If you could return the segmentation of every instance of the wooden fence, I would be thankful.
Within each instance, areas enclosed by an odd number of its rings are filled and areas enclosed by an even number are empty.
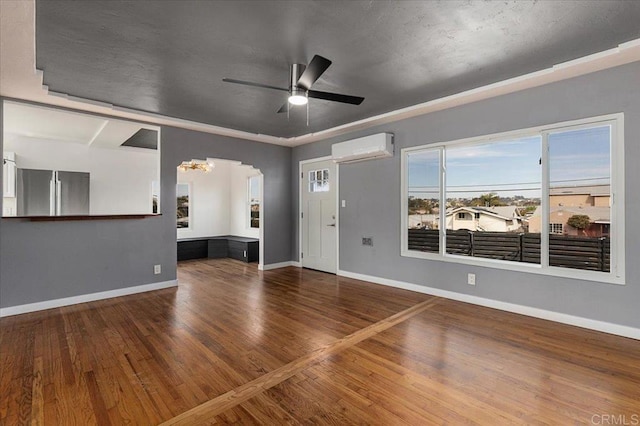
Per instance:
[[[516,233],[457,231],[447,230],[446,247],[447,253],[460,255],[531,263],[540,263],[540,252],[541,238],[539,233]],[[606,237],[576,237],[551,234],[549,238],[549,262],[550,266],[610,272],[610,239]],[[408,229],[408,250],[413,250],[438,253],[439,249],[439,230]]]

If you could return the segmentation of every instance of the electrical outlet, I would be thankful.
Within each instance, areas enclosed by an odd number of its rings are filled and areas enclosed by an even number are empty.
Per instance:
[[[476,275],[472,273],[468,273],[468,284],[471,285],[476,285]]]
[[[371,237],[362,237],[362,245],[369,246],[373,246],[373,238]]]
[[[157,274],[161,274],[161,265],[157,264],[159,265],[154,265],[154,274],[159,275]]]

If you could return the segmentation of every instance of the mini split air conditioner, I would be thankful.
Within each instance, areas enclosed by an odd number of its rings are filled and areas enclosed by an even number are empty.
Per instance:
[[[393,134],[389,133],[380,133],[335,144],[332,145],[332,159],[337,163],[349,163],[393,156],[394,149],[393,140]]]

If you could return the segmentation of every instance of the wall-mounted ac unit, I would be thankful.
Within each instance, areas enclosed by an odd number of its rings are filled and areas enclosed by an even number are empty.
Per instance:
[[[393,134],[389,133],[381,133],[334,144],[332,146],[332,159],[337,163],[349,163],[393,156],[394,149],[393,140]]]

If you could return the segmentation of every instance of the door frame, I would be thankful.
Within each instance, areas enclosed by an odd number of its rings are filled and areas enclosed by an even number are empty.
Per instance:
[[[259,217],[260,220],[259,225],[259,251],[258,270],[264,270],[264,240],[265,242],[264,233],[265,227],[264,206],[265,202],[264,195],[264,174],[261,169],[257,168],[252,165],[259,173],[257,176],[259,176],[260,188],[260,194]]]
[[[331,155],[304,160],[299,160],[298,176],[302,176],[298,180],[299,188],[298,195],[299,199],[298,208],[298,215],[297,219],[298,223],[298,232],[299,236],[298,241],[298,262],[301,268],[303,261],[302,255],[303,249],[303,233],[301,216],[303,209],[303,203],[302,198],[304,189],[302,183],[303,177],[302,173],[303,165],[329,160],[333,160]],[[340,253],[339,249],[340,245],[340,210],[341,206],[340,202],[339,179],[339,163],[335,163],[336,171],[335,175],[336,195],[335,203],[336,201],[336,276],[340,270],[339,258],[340,260]]]
[[[239,166],[249,166],[259,173],[255,176],[260,176],[260,205],[259,209],[260,221],[260,225],[258,234],[259,244],[259,249],[258,270],[264,270],[265,228],[265,217],[264,213],[265,209],[264,184],[265,176],[263,171],[259,168],[252,164],[246,163],[221,156],[205,155],[204,158],[207,161],[211,160],[213,162],[218,161],[222,161]],[[190,181],[181,183],[189,183],[189,191],[190,203],[192,198],[193,182],[191,179]],[[175,185],[179,184],[178,180],[179,172],[176,170],[176,178]],[[179,166],[182,161],[191,161],[188,159],[178,161],[176,168]],[[192,211],[190,205],[190,227],[191,225]],[[176,240],[178,238],[176,228]],[[159,188],[163,188],[161,184]],[[159,213],[163,213],[160,209]],[[171,214],[175,215],[175,212]]]

